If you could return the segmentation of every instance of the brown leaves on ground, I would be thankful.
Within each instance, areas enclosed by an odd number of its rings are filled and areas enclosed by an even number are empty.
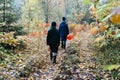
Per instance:
[[[89,47],[89,43],[93,41],[92,35],[89,32],[89,27],[85,29],[87,30],[76,31],[78,32],[74,34],[74,38],[71,40],[67,42],[67,48],[65,52],[63,49],[59,48],[59,52],[57,58],[57,64],[53,65],[49,58],[49,53],[48,48],[45,43],[45,34],[39,37],[34,35],[39,35],[37,34],[35,32],[31,33],[31,34],[35,33],[36,34],[30,36],[29,34],[28,39],[28,46],[26,50],[22,52],[24,53],[23,54],[19,54],[16,56],[11,57],[11,60],[9,61],[10,57],[8,60],[6,59],[7,62],[6,65],[2,65],[0,68],[0,79],[16,79],[27,80],[25,79],[32,80],[48,80],[46,79],[53,80],[67,80],[71,79],[76,80],[94,80],[98,79],[98,75],[100,77],[104,75],[104,73],[103,71],[101,72],[97,69],[99,65],[97,64],[96,63],[96,58],[95,54]],[[97,40],[98,41],[102,40],[101,39],[101,38]],[[106,76],[108,76],[106,72]],[[99,78],[102,79],[104,78]],[[75,30],[77,30],[76,28]]]

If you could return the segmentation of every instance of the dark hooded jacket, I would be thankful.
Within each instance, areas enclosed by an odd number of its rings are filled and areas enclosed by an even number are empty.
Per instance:
[[[62,40],[66,40],[67,36],[69,33],[68,24],[64,21],[63,20],[60,24],[59,28],[59,32],[61,39]]]
[[[60,38],[59,31],[53,26],[48,30],[47,37],[47,45],[51,46],[52,47],[58,47],[60,44]]]

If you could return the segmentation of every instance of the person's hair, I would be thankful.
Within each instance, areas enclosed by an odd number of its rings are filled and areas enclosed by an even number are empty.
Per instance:
[[[65,21],[67,19],[64,17],[62,17],[62,20]]]
[[[54,20],[51,24],[51,26],[56,26],[56,22]]]

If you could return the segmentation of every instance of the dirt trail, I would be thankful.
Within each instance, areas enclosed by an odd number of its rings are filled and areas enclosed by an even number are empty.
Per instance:
[[[95,76],[96,72],[96,64],[95,57],[93,55],[94,52],[88,47],[90,42],[92,38],[91,39],[92,36],[89,32],[85,31],[81,32],[80,35],[81,39],[80,37],[81,41],[80,39],[81,43],[81,47],[80,45],[81,53],[81,57],[83,58],[84,62],[79,65],[81,66],[80,69],[82,72],[82,74],[80,74],[82,79],[89,79],[87,80],[91,79],[89,80],[95,80],[96,78],[95,79],[96,74]]]
[[[18,63],[18,61],[13,67],[12,65],[13,69],[12,72],[15,68],[17,69],[21,68],[22,65],[24,67],[20,70],[24,70],[23,71],[20,78],[22,79],[43,80],[96,80],[95,73],[96,75],[96,62],[94,57],[93,56],[93,51],[92,51],[88,48],[88,44],[91,39],[92,39],[90,33],[86,31],[81,31],[80,33],[79,31],[79,36],[77,36],[79,40],[72,40],[67,42],[67,48],[65,53],[64,50],[60,48],[59,47],[59,52],[57,58],[57,64],[55,65],[53,65],[49,58],[49,53],[46,48],[45,46],[46,46],[45,44],[39,49],[44,48],[45,48],[44,53],[42,52],[34,54],[27,54],[23,61]],[[14,78],[17,73],[17,72],[15,69],[16,73],[14,73],[13,72]],[[11,71],[6,71],[3,73],[11,73]],[[41,66],[43,66],[45,67],[41,69],[40,67],[39,69],[37,68]],[[28,74],[29,78],[23,76],[28,76],[25,74]],[[7,74],[10,76],[11,76],[11,74]],[[76,44],[80,42],[80,44]],[[42,62],[39,61],[43,60],[42,61]],[[39,51],[41,51],[40,49]],[[79,42],[76,42],[77,41]],[[28,68],[30,69],[27,69]]]
[[[95,58],[91,55],[93,55],[93,52],[88,48],[88,44],[91,38],[91,35],[87,32],[82,31],[81,33],[80,31],[80,36],[79,36],[81,40],[79,41],[81,41],[81,45],[76,48],[79,48],[81,53],[79,54],[82,56],[77,56],[79,60],[82,63],[72,64],[71,63],[69,64],[66,63],[71,55],[70,55],[68,51],[68,53],[66,52],[65,54],[63,50],[59,50],[59,54],[57,58],[58,65],[57,63],[55,66],[51,64],[46,67],[46,69],[42,72],[44,72],[42,76],[41,77],[41,78],[46,80],[47,79],[51,79],[51,80],[55,79],[58,80],[62,79],[67,80],[71,79],[76,80],[93,80],[97,79],[95,77],[96,69]],[[62,68],[63,66],[68,69],[65,70],[63,69],[64,71],[62,72],[60,67],[62,66],[60,65],[63,65]],[[74,69],[74,66],[77,66],[76,71],[73,72],[72,69]],[[67,46],[68,44],[71,48],[73,46],[69,44],[71,44],[68,40],[68,42]],[[75,54],[74,54],[75,56],[77,55]]]
[[[42,76],[41,74],[40,78],[46,80],[50,80],[51,78],[51,80],[55,79],[55,76],[56,78],[59,73],[59,67],[62,62],[62,60],[65,60],[63,58],[65,54],[63,54],[64,52],[64,50],[59,50],[59,52],[57,58],[57,64],[54,65],[50,60],[48,56],[48,66],[44,69],[41,71]]]

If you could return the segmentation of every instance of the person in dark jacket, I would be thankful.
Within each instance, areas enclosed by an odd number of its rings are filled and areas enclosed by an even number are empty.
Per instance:
[[[51,62],[53,59],[53,63],[56,63],[56,59],[58,51],[58,48],[60,44],[60,37],[59,32],[56,28],[56,23],[54,20],[51,24],[51,28],[48,30],[47,37],[47,45],[49,45],[50,49],[50,56]]]
[[[65,49],[66,47],[67,35],[68,37],[69,32],[68,23],[67,25],[66,18],[64,17],[62,17],[62,22],[60,24],[59,28],[59,32],[61,40],[61,47]]]

